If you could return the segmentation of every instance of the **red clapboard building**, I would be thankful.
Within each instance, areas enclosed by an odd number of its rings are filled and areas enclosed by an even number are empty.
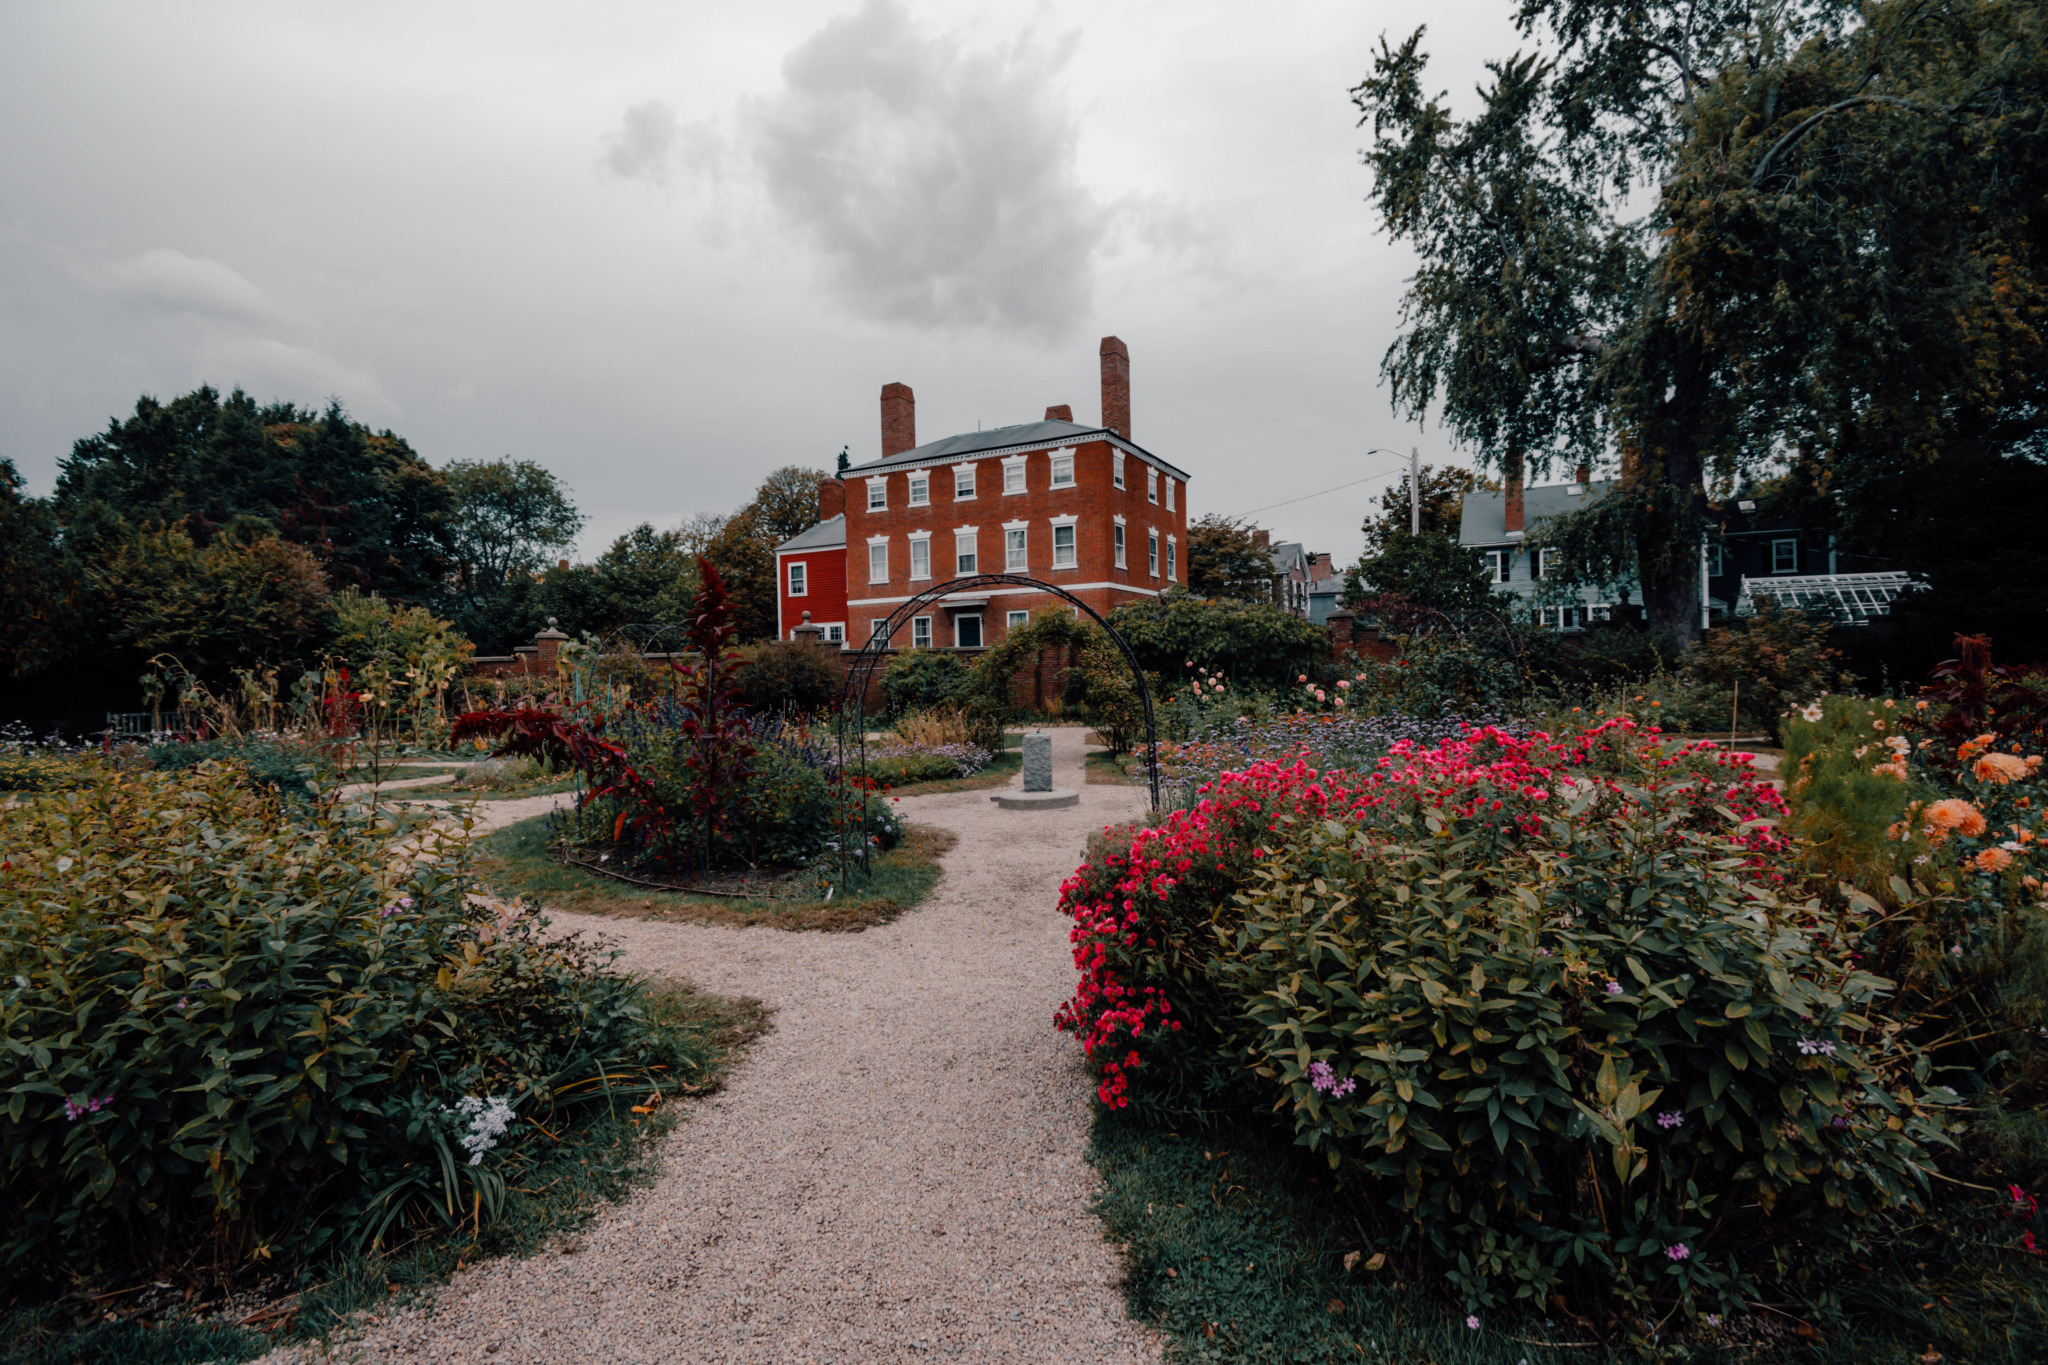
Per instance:
[[[897,382],[881,390],[881,456],[820,484],[820,523],[778,547],[779,625],[785,639],[807,620],[842,645],[858,648],[903,604],[931,588],[984,573],[1012,573],[1055,584],[1101,613],[1186,581],[1187,474],[1132,441],[1128,349],[1109,336],[1100,343],[1102,423],[1077,425],[1068,406],[1049,407],[1041,421],[917,443],[913,391]],[[1038,607],[1061,600],[1041,590],[1008,586],[944,594],[901,626],[890,643],[895,648],[981,648],[996,641]]]

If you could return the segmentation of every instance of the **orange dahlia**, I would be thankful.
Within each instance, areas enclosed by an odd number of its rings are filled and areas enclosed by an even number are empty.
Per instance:
[[[1980,851],[1972,861],[1974,865],[1980,872],[1989,873],[2001,872],[2011,865],[2014,856],[2001,847],[1991,847]]]
[[[1973,775],[1980,781],[1995,785],[2004,785],[2022,779],[2028,775],[2028,767],[2021,758],[2007,753],[1990,752],[1977,759],[1972,766]]]
[[[1944,835],[1952,831],[1971,837],[1982,835],[1988,826],[1985,818],[1970,802],[1956,798],[1950,798],[1930,803],[1925,810],[1924,817],[1931,829]]]

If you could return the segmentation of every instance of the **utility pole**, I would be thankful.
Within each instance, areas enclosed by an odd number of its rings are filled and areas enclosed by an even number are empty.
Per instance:
[[[1419,448],[1411,447],[1410,480],[1411,526],[1411,534],[1419,535],[1420,527],[1419,494]]]

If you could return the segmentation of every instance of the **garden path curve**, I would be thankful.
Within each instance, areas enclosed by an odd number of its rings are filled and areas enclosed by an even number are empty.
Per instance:
[[[926,904],[893,923],[850,935],[557,916],[560,925],[615,937],[631,970],[683,977],[712,992],[757,997],[775,1009],[773,1028],[737,1067],[726,1088],[671,1133],[657,1183],[600,1212],[574,1252],[488,1262],[461,1274],[428,1302],[370,1322],[341,1356],[381,1361],[634,1362],[1157,1361],[1159,1341],[1125,1316],[1117,1261],[1088,1205],[1098,1181],[1085,1160],[1091,1087],[1072,1041],[1050,1025],[1073,980],[1066,920],[1055,911],[1058,888],[1094,828],[1143,813],[1142,788],[1083,783],[1084,729],[1053,729],[1056,784],[1082,792],[1078,810],[1001,812],[983,790],[903,799],[904,816],[958,833],[943,879]]]

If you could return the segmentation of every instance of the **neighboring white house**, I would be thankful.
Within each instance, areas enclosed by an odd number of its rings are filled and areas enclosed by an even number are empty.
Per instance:
[[[1591,621],[1608,620],[1617,604],[1641,604],[1640,592],[1632,586],[1624,593],[1580,588],[1562,596],[1554,583],[1546,593],[1545,578],[1556,574],[1557,564],[1545,561],[1556,552],[1531,552],[1523,545],[1529,534],[1550,517],[1582,509],[1603,497],[1615,487],[1613,481],[1592,482],[1582,465],[1573,483],[1526,488],[1512,485],[1506,491],[1476,490],[1462,495],[1459,544],[1479,553],[1497,594],[1512,598],[1516,617],[1538,617],[1539,623],[1563,630],[1581,630]]]

